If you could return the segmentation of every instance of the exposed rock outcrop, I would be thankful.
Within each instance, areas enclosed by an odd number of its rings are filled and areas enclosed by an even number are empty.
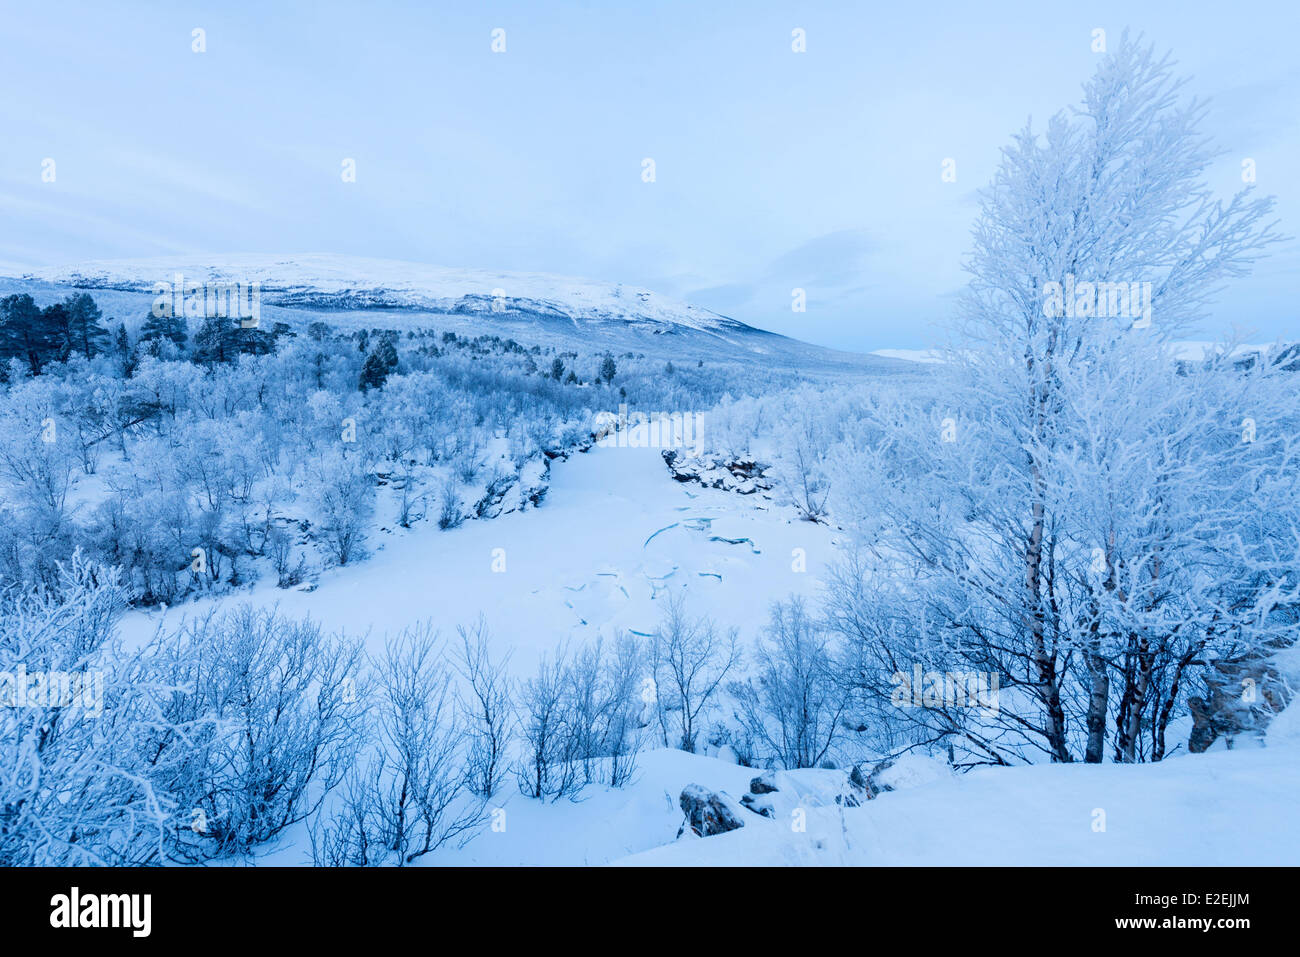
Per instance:
[[[688,827],[697,836],[705,837],[723,833],[743,827],[744,823],[732,808],[730,801],[723,796],[701,785],[691,783],[681,792],[679,803],[686,818],[678,832],[678,837],[682,836]]]
[[[728,460],[718,456],[706,457],[690,456],[680,450],[663,450],[662,455],[674,479],[679,482],[695,482],[705,487],[721,489],[747,495],[771,490],[772,485],[765,475],[768,466],[755,461],[741,460]]]

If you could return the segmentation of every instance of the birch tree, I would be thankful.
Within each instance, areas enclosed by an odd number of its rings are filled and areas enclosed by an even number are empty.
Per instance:
[[[1208,648],[1237,640],[1257,647],[1272,640],[1294,597],[1295,539],[1294,430],[1286,421],[1283,372],[1266,361],[1247,374],[1225,355],[1192,368],[1177,361],[1172,344],[1191,335],[1225,280],[1241,275],[1279,239],[1269,218],[1273,203],[1245,189],[1223,201],[1203,181],[1214,155],[1199,130],[1207,104],[1184,98],[1170,60],[1126,35],[1085,85],[1081,105],[1053,117],[1040,135],[1028,124],[1014,139],[980,205],[957,336],[947,351],[943,384],[928,398],[881,416],[882,439],[854,457],[863,510],[879,513],[873,573],[894,575],[915,599],[908,633],[890,637],[898,655],[917,642],[939,647],[946,661],[995,673],[1006,690],[995,723],[998,760],[1029,758],[1037,750],[1053,761],[1102,761],[1109,730],[1116,760],[1138,760],[1140,736],[1167,725],[1191,668]],[[1242,441],[1236,433],[1251,408],[1271,423],[1268,441]],[[1272,529],[1260,530],[1260,509],[1270,509]],[[1147,757],[1164,754],[1153,739]]]

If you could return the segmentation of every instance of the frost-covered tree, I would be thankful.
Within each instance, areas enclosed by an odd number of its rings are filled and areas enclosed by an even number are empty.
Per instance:
[[[489,801],[500,788],[506,769],[508,752],[514,733],[515,717],[513,711],[511,682],[507,672],[509,652],[494,660],[490,650],[490,634],[485,620],[481,616],[473,629],[458,628],[459,640],[454,665],[462,680],[458,700],[467,742],[465,776],[470,791]]]
[[[695,618],[689,613],[683,595],[673,594],[665,599],[665,607],[660,624],[650,642],[649,665],[655,688],[656,710],[664,742],[694,753],[702,720],[718,703],[719,693],[728,678],[740,664],[741,653],[735,628],[724,632],[708,617]]]
[[[0,798],[0,866],[136,866],[166,862],[177,807],[172,788],[184,773],[184,759],[171,744],[184,738],[194,727],[173,721],[165,712],[171,690],[149,664],[153,646],[128,651],[116,634],[116,621],[128,596],[112,571],[93,565],[79,555],[62,567],[58,588],[26,590],[11,587],[0,595]]]
[[[891,662],[909,663],[922,653],[956,670],[998,675],[1003,689],[997,714],[971,733],[1003,759],[1022,759],[1037,750],[1055,761],[1102,760],[1109,739],[1117,761],[1163,755],[1163,730],[1185,691],[1189,667],[1238,642],[1258,647],[1279,637],[1295,599],[1296,511],[1294,424],[1287,422],[1284,373],[1265,362],[1247,374],[1224,358],[1190,369],[1176,361],[1171,344],[1189,333],[1224,280],[1242,274],[1277,238],[1268,219],[1273,202],[1242,193],[1217,201],[1202,179],[1213,156],[1198,130],[1206,105],[1183,101],[1169,61],[1126,35],[1086,85],[1081,106],[1052,118],[1042,136],[1027,128],[1016,137],[981,205],[959,338],[947,354],[947,384],[930,401],[891,409],[876,422],[881,438],[854,458],[862,511],[876,513],[873,574],[894,576],[913,599],[911,614],[871,639]],[[1270,423],[1265,439],[1240,440],[1245,418]]]
[[[756,674],[745,681],[733,683],[730,689],[737,703],[737,715],[766,758],[784,768],[815,768],[827,757],[838,736],[842,733],[841,720],[848,709],[853,685],[836,646],[837,638],[825,625],[812,617],[801,598],[793,597],[789,601],[773,603],[767,628],[757,643],[753,657]]]
[[[297,621],[244,605],[223,616],[210,615],[191,622],[166,647],[164,675],[175,690],[166,713],[171,722],[201,727],[188,741],[187,772],[175,793],[189,827],[177,853],[191,859],[242,853],[316,812],[328,791],[342,780],[356,753],[365,700],[360,643],[324,635],[311,621]]]
[[[324,455],[313,475],[310,493],[323,539],[331,558],[340,565],[346,565],[360,553],[373,510],[375,493],[373,480],[358,455],[333,451]]]

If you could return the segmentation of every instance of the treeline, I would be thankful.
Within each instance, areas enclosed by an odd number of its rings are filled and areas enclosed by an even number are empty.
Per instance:
[[[90,294],[81,293],[41,308],[29,294],[10,295],[0,300],[0,362],[6,367],[0,375],[8,375],[11,361],[16,360],[38,375],[48,363],[65,361],[75,353],[91,358],[110,351],[113,347],[112,337],[101,321],[102,313]],[[125,337],[125,330],[119,327],[120,334]]]

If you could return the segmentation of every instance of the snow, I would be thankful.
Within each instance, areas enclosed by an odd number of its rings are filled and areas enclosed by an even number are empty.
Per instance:
[[[677,800],[687,785],[699,784],[737,802],[760,771],[718,759],[663,748],[641,753],[633,782],[623,789],[592,784],[575,801],[541,802],[521,796],[510,781],[488,809],[486,821],[463,846],[447,846],[422,859],[421,865],[823,866],[1293,866],[1300,864],[1300,821],[1294,813],[1294,796],[1300,786],[1300,746],[1286,746],[1182,756],[1147,765],[1051,765],[981,769],[957,775],[938,762],[921,756],[902,760],[891,790],[854,808],[835,804],[846,773],[816,769],[776,773],[777,791],[763,796],[776,810],[774,819],[742,810],[743,828],[707,838],[676,834],[684,818]],[[258,863],[281,865],[310,863],[306,846],[291,834],[276,848],[258,855]]]
[[[626,629],[647,636],[658,624],[663,593],[683,589],[696,614],[706,613],[751,639],[765,622],[767,602],[791,593],[812,596],[835,548],[836,532],[807,522],[763,499],[673,482],[657,448],[596,448],[552,464],[550,489],[540,507],[441,531],[430,521],[371,535],[372,556],[356,564],[323,572],[312,591],[276,589],[272,580],[219,598],[197,600],[165,611],[132,611],[123,621],[124,636],[138,642],[161,624],[175,628],[181,619],[243,602],[278,607],[283,615],[314,618],[327,631],[369,636],[369,647],[379,649],[385,636],[427,619],[446,636],[483,615],[504,648],[515,648],[512,663],[521,673],[533,670],[539,656],[564,640],[585,641]],[[795,548],[805,551],[807,572],[793,571]],[[493,572],[495,549],[504,549],[505,572]]]
[[[1050,765],[976,770],[964,775],[930,774],[896,783],[897,788],[853,809],[823,801],[808,801],[802,833],[789,812],[772,820],[747,813],[744,828],[705,839],[671,841],[674,829],[659,848],[621,858],[617,864],[642,866],[833,865],[878,866],[1116,866],[1300,865],[1300,824],[1293,799],[1300,782],[1300,748],[1293,746],[1178,757],[1148,765]],[[702,784],[735,788],[735,777],[698,764],[691,767]],[[784,776],[794,778],[825,772],[793,772]]]
[[[941,354],[933,350],[899,349],[881,349],[875,350],[870,354],[887,358],[893,358],[922,363],[938,363],[943,361]]]
[[[1223,346],[1219,341],[1199,340],[1189,340],[1172,343],[1172,350],[1176,358],[1188,361],[1199,361]],[[871,351],[871,355],[928,364],[940,363],[944,361],[943,354],[935,350],[901,349],[880,349]],[[1270,344],[1237,344],[1232,351],[1232,356],[1240,356],[1255,352],[1263,352],[1270,348]]]
[[[620,316],[630,319],[665,322],[710,332],[744,327],[711,311],[666,297],[640,287],[544,274],[441,267],[403,261],[315,254],[276,257],[257,254],[231,254],[213,257],[205,256],[93,261],[66,266],[23,269],[20,277],[71,285],[151,290],[156,282],[170,282],[180,273],[187,283],[259,283],[265,300],[273,303],[306,296],[351,296],[366,304],[419,308],[447,306],[464,297],[524,299],[554,307],[575,319]]]

